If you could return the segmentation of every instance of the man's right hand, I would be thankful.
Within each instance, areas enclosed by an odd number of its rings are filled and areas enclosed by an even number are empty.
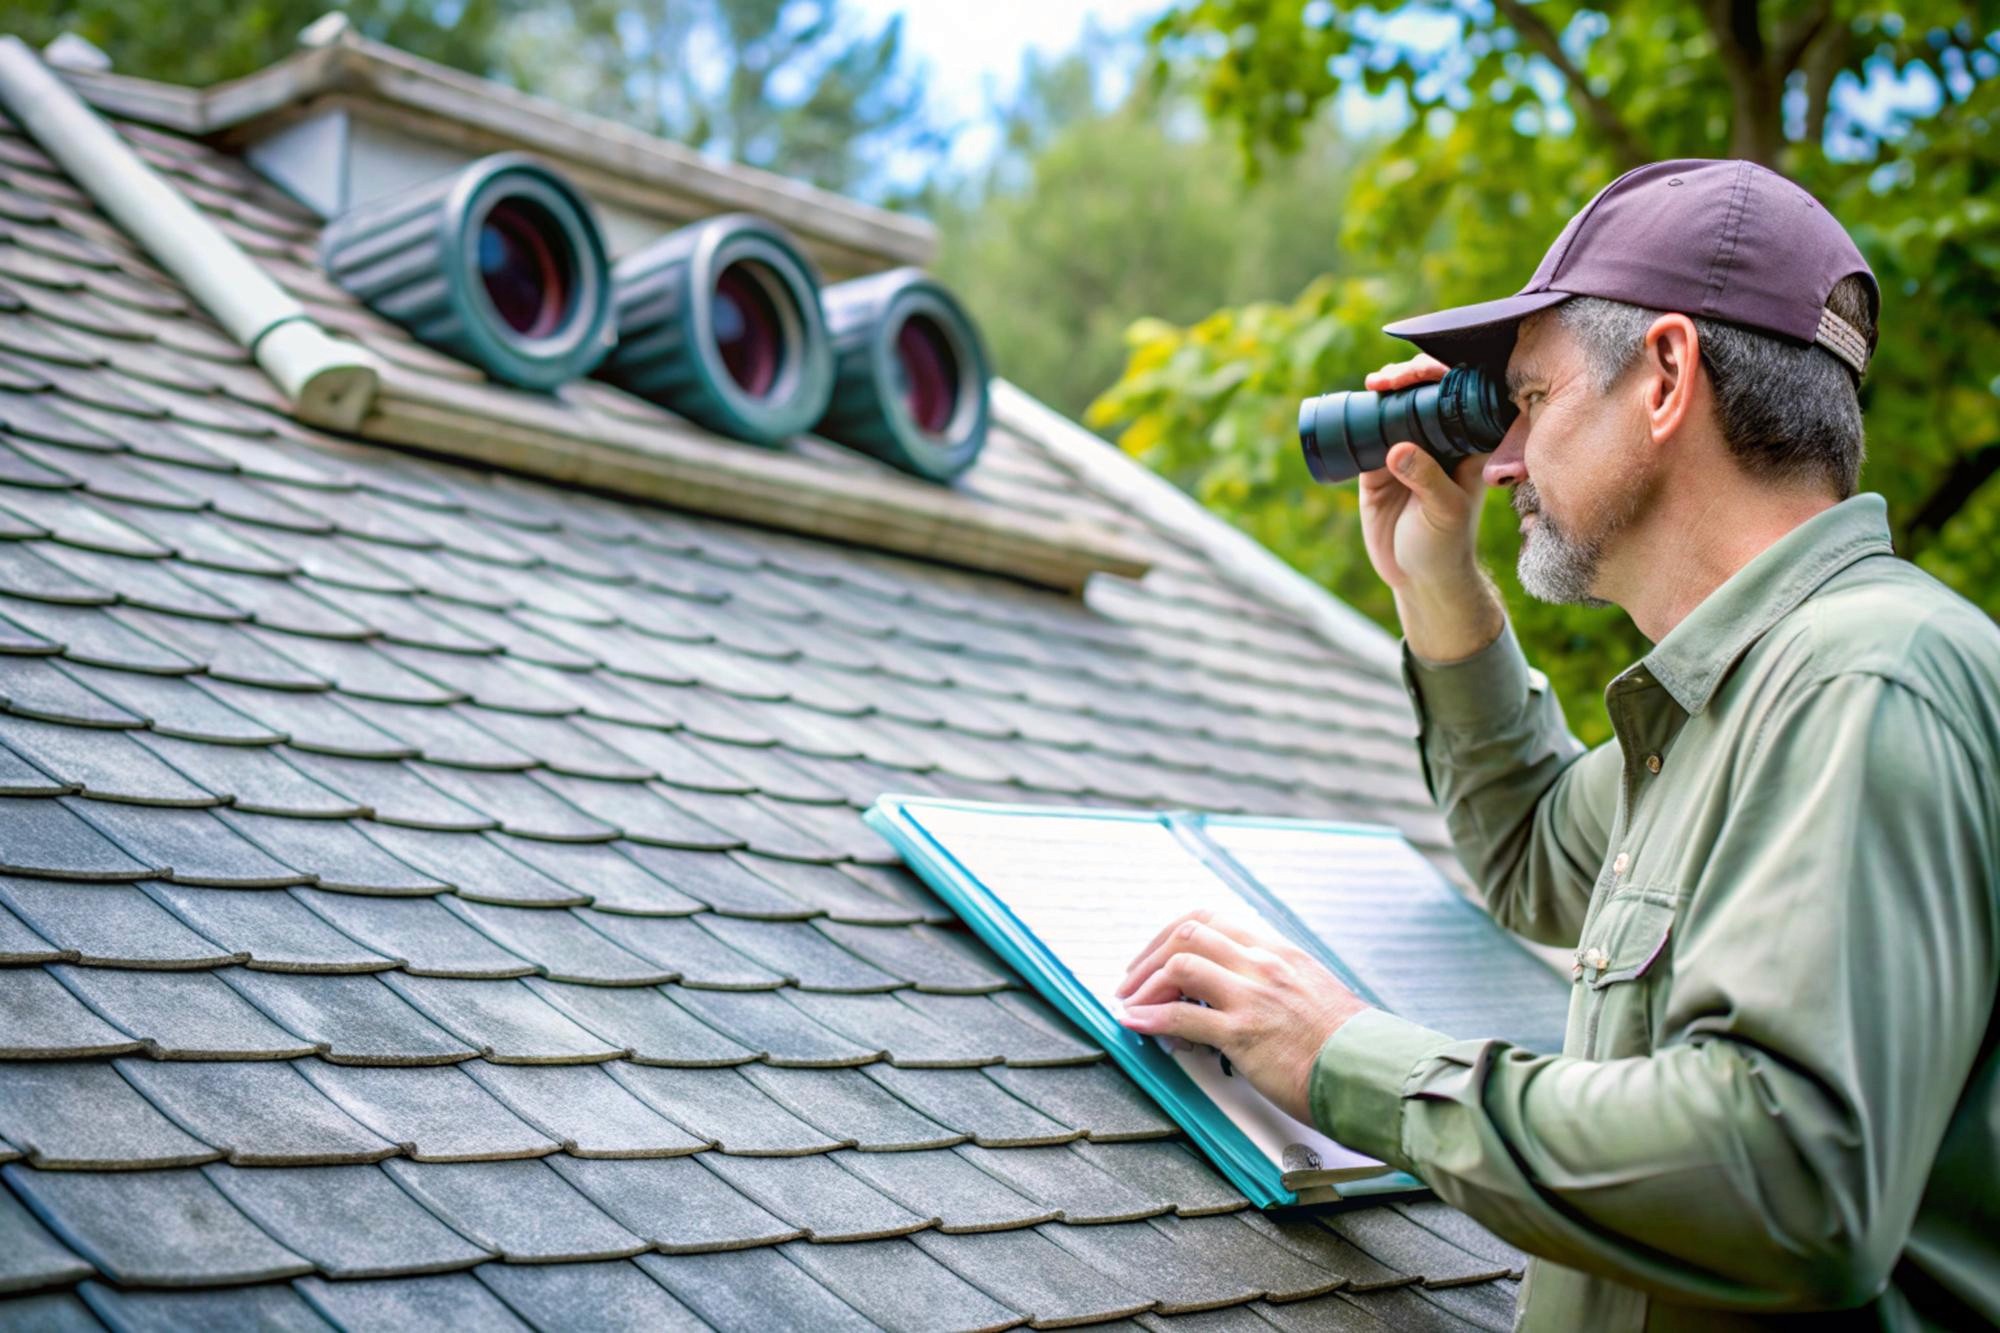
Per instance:
[[[1481,474],[1483,455],[1461,459],[1453,476],[1414,442],[1394,443],[1382,468],[1361,474],[1358,481],[1364,541],[1372,565],[1394,593],[1409,646],[1421,658],[1439,663],[1469,656],[1496,638],[1503,620],[1497,597],[1476,559],[1478,517],[1486,485]],[[1364,388],[1383,393],[1442,379],[1450,368],[1429,355],[1420,355],[1412,360],[1388,365],[1365,378]]]

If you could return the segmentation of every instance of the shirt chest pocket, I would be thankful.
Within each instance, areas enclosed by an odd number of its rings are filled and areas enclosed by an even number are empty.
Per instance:
[[[1576,979],[1582,982],[1586,1015],[1583,1056],[1597,1060],[1650,1053],[1657,1020],[1664,1009],[1667,992],[1668,959],[1679,906],[1679,896],[1662,890],[1627,888],[1617,891],[1602,904],[1576,953]]]

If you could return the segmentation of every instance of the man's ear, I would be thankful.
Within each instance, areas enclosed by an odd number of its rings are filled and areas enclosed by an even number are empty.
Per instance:
[[[1699,335],[1691,318],[1681,313],[1668,313],[1659,317],[1645,333],[1642,343],[1642,380],[1650,435],[1655,443],[1661,443],[1676,435],[1692,414],[1699,369]]]

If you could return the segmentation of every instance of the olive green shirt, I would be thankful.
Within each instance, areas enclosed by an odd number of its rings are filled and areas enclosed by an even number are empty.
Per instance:
[[[1499,922],[1529,939],[1575,949],[1568,1028],[1561,1055],[1448,1037],[1378,1010],[1357,1015],[1325,1042],[1311,1078],[1312,1113],[1331,1136],[1416,1174],[1444,1199],[1534,1256],[1518,1303],[1520,1328],[1597,1330],[1768,1327],[1928,1329],[2000,1326],[2000,1062],[1994,1020],[2000,934],[2000,626],[1891,550],[1882,497],[1864,493],[1813,517],[1746,564],[1605,691],[1615,739],[1588,750],[1569,733],[1545,678],[1529,669],[1511,630],[1465,662],[1428,666],[1403,653],[1425,773],[1461,858]]]

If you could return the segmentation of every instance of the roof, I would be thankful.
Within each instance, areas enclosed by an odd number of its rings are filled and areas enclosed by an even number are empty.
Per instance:
[[[727,211],[751,211],[779,222],[793,232],[828,272],[844,276],[901,263],[926,264],[936,251],[936,231],[923,219],[870,206],[755,167],[716,160],[693,149],[415,56],[361,36],[337,10],[306,30],[299,52],[246,76],[198,90],[84,68],[66,71],[89,99],[106,111],[179,133],[243,146],[328,111],[348,111],[366,122],[429,140],[440,148],[481,153],[521,149],[560,161],[600,206],[679,223]]]
[[[0,1323],[461,1326],[988,1327],[1134,1318],[1151,1327],[1209,1308],[1230,1328],[1507,1327],[1521,1256],[1436,1202],[1254,1214],[1142,1095],[942,909],[858,817],[883,790],[1070,804],[1168,805],[1393,822],[1456,874],[1416,764],[1407,702],[1391,676],[1217,563],[1212,536],[1084,480],[1053,437],[1001,427],[961,489],[1013,512],[1087,520],[1147,550],[1144,578],[1094,577],[1081,595],[448,463],[299,425],[258,368],[24,137],[0,136],[0,1068]],[[315,224],[226,152],[130,123],[122,133],[319,317],[390,359],[470,382],[329,285],[314,267]]]

